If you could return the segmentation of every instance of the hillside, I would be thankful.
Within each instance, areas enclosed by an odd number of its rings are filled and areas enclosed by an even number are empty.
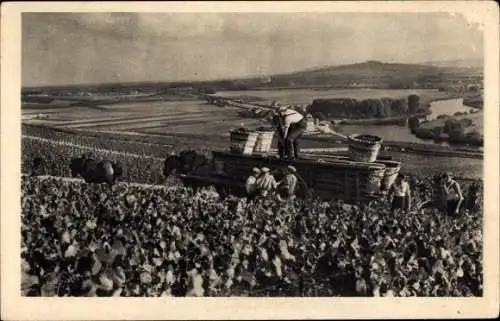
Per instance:
[[[385,63],[377,61],[368,61],[366,62],[353,64],[312,69],[286,74],[238,79],[226,79],[198,82],[153,82],[110,84],[88,84],[84,85],[31,88],[23,88],[23,93],[34,92],[51,92],[56,93],[62,90],[86,90],[94,92],[127,91],[138,89],[148,93],[159,93],[176,88],[205,92],[207,88],[214,90],[245,90],[255,88],[298,87],[322,87],[355,88],[359,87],[400,89],[405,88],[437,88],[451,84],[459,80],[466,82],[479,82],[483,79],[483,67],[468,67],[438,66],[417,64]]]
[[[293,73],[285,75],[272,76],[271,86],[325,85],[340,86],[344,85],[349,86],[395,88],[407,88],[417,86],[423,86],[429,83],[436,85],[447,82],[451,80],[464,79],[469,79],[472,77],[482,78],[482,68],[446,67],[427,65],[414,64],[384,63],[376,61],[369,61],[361,63],[329,67]]]

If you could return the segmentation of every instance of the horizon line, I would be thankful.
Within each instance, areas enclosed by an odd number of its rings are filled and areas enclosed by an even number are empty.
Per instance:
[[[484,68],[484,57],[479,58],[456,59],[442,60],[434,60],[419,62],[402,62],[390,61],[374,60],[372,59],[337,65],[329,65],[313,66],[309,68],[281,73],[277,73],[272,75],[266,74],[253,74],[231,78],[209,78],[201,80],[190,79],[170,80],[145,80],[131,81],[115,82],[93,83],[58,84],[27,86],[21,85],[21,89],[49,88],[52,87],[67,87],[90,86],[129,84],[140,84],[177,83],[181,83],[198,84],[208,82],[228,81],[247,80],[255,78],[262,78],[282,76],[291,75],[296,73],[317,71],[322,69],[370,63],[392,64],[409,65],[419,65],[433,67],[440,67],[431,64],[459,61],[480,61]],[[453,67],[457,69],[461,67]]]

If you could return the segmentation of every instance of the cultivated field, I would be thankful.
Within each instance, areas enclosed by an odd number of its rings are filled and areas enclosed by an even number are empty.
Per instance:
[[[227,134],[229,130],[240,126],[259,127],[260,121],[242,117],[238,114],[239,108],[222,108],[210,105],[203,101],[154,102],[130,103],[111,105],[102,105],[95,107],[71,107],[69,103],[64,104],[57,101],[48,105],[38,106],[32,104],[22,107],[22,113],[24,117],[40,114],[48,115],[48,119],[38,120],[26,120],[27,123],[44,124],[63,128],[99,130],[153,134],[192,134],[215,135]],[[330,90],[320,91],[299,89],[297,90],[272,90],[221,92],[220,95],[233,96],[241,95],[259,97],[269,101],[278,100],[284,103],[299,104],[311,103],[316,98],[351,97],[360,99],[369,98],[392,97],[406,97],[410,94],[415,93],[419,95],[423,103],[435,99],[446,98],[449,94],[432,90],[394,90],[360,89]]]
[[[230,129],[242,126],[258,126],[260,121],[241,117],[238,113],[239,109],[231,108],[222,108],[207,104],[202,101],[190,101],[186,102],[155,102],[112,105],[102,105],[98,107],[84,107],[36,108],[23,108],[22,115],[29,115],[41,113],[49,115],[49,119],[39,120],[26,120],[27,123],[42,124],[63,128],[80,129],[85,129],[153,134],[218,134],[227,133]]]

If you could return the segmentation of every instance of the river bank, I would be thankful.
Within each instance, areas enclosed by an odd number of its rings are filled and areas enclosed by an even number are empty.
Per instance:
[[[412,129],[412,134],[422,139],[434,141],[438,143],[446,142],[453,144],[468,145],[478,147],[483,146],[484,140],[483,118],[484,116],[482,110],[465,104],[465,98],[460,98],[447,101],[437,101],[432,103],[435,111],[431,120],[417,124],[417,127]],[[450,135],[447,129],[451,126],[457,129]]]

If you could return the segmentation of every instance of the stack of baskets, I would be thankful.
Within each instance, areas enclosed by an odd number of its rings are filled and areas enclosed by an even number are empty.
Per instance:
[[[261,128],[256,131],[258,134],[257,140],[253,150],[255,153],[266,154],[269,152],[271,147],[274,134],[274,130],[270,129]]]
[[[230,131],[230,151],[233,153],[245,155],[251,155],[254,149],[257,140],[258,134],[256,131],[249,131],[243,128],[238,129]]]
[[[386,169],[384,165],[376,164],[379,166],[374,166],[370,168],[364,180],[363,188],[362,192],[368,195],[372,195],[376,194],[380,191],[383,184],[383,180]]]
[[[265,129],[261,128],[257,130],[249,130],[242,128],[230,131],[230,139],[231,145],[230,149],[232,153],[240,154],[245,155],[250,155],[253,153],[266,154],[270,151],[273,138],[274,134],[274,130],[270,129]]]
[[[376,162],[385,165],[385,172],[381,185],[382,190],[388,190],[394,182],[400,170],[401,166],[401,162],[393,161],[380,161]]]

